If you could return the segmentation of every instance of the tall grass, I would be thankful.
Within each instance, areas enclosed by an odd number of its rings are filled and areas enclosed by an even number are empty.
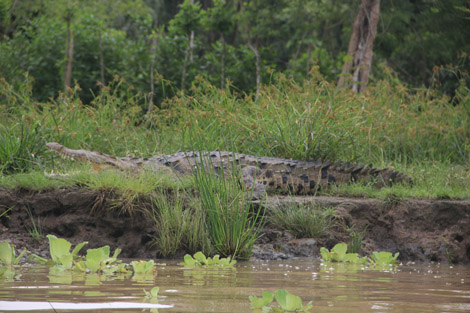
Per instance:
[[[0,173],[7,173],[22,172],[31,170],[36,166],[41,166],[41,157],[45,149],[45,139],[43,136],[43,129],[41,124],[39,121],[35,121],[28,125],[23,115],[19,121],[6,125],[0,124]]]
[[[153,216],[156,225],[157,235],[153,242],[158,249],[160,256],[165,257],[169,257],[174,256],[177,251],[182,248],[184,233],[188,223],[192,223],[188,211],[184,211],[183,206],[183,200],[176,189],[176,194],[171,198],[166,194],[157,195],[154,199],[155,208],[153,211]]]
[[[235,165],[231,175],[226,176],[222,171],[219,177],[214,173],[213,166],[210,161],[201,157],[201,161],[194,172],[196,188],[200,197],[203,210],[206,212],[206,222],[213,247],[216,252],[225,257],[231,256],[233,258],[249,258],[254,242],[258,238],[260,228],[262,224],[260,212],[260,208],[254,210],[251,200],[251,195],[246,193],[241,185],[241,180]],[[224,165],[219,165],[222,169]]]
[[[330,228],[334,225],[337,215],[334,208],[323,208],[314,203],[304,204],[300,204],[292,201],[287,206],[271,208],[268,215],[268,220],[271,225],[282,230],[287,230],[293,234],[297,238],[319,238]]]
[[[263,88],[256,102],[251,95],[240,95],[230,89],[221,90],[198,78],[190,92],[164,100],[161,107],[147,115],[139,105],[145,96],[123,88],[118,78],[102,89],[90,105],[83,105],[77,95],[77,89],[69,95],[62,95],[43,104],[32,101],[30,85],[27,80],[17,89],[0,78],[0,168],[3,174],[39,168],[49,170],[57,164],[54,154],[44,151],[44,141],[57,141],[69,147],[100,151],[117,156],[129,155],[148,156],[160,153],[172,153],[179,149],[206,150],[219,149],[260,155],[302,159],[318,158],[350,161],[405,171],[414,179],[418,196],[441,193],[452,194],[455,187],[460,195],[468,186],[468,170],[470,159],[470,90],[463,85],[458,90],[458,105],[449,105],[449,98],[427,89],[411,90],[397,82],[381,81],[370,85],[367,92],[359,95],[348,91],[338,91],[318,75],[309,84],[299,85],[282,75],[274,75],[273,83]],[[354,187],[345,193],[355,193]],[[376,192],[365,190],[369,194]]]

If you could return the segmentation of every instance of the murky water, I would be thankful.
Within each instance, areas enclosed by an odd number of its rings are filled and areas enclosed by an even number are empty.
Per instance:
[[[239,262],[234,269],[210,268],[185,269],[173,261],[158,265],[157,276],[102,276],[94,274],[81,274],[74,272],[64,272],[44,266],[37,265],[15,270],[16,276],[7,281],[0,282],[0,312],[7,312],[148,312],[252,312],[248,296],[253,295],[261,296],[263,291],[274,291],[281,288],[301,297],[304,302],[313,301],[314,307],[310,312],[470,312],[470,266],[427,265],[400,265],[392,270],[374,270],[340,264],[322,265],[319,261],[305,260],[273,261]],[[150,290],[154,285],[161,288],[157,299],[146,299],[143,289]]]

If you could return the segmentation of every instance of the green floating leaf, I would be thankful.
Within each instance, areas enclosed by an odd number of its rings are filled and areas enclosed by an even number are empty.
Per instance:
[[[14,255],[14,248],[10,246],[11,245],[7,242],[5,241],[0,243],[0,263],[4,264],[5,265],[11,265],[13,261]]]
[[[396,264],[399,255],[398,251],[394,256],[391,252],[383,251],[379,251],[381,252],[373,252],[369,259],[370,263],[376,265],[389,265]]]
[[[255,296],[249,296],[250,301],[251,303],[251,307],[254,309],[261,309],[266,306],[268,306],[272,302],[274,298],[274,294],[273,293],[268,291],[264,291],[261,298],[259,298]]]
[[[145,290],[144,288],[143,290],[147,298],[152,298],[154,299],[158,297],[159,287],[153,287],[150,291],[150,292]]]
[[[222,258],[221,260],[219,255],[215,255],[213,258],[207,257],[201,252],[196,252],[193,257],[188,254],[184,255],[184,262],[179,263],[185,267],[206,266],[221,266],[232,267],[236,264],[236,260],[229,258]]]
[[[145,274],[153,272],[155,264],[153,260],[146,261],[140,260],[142,261],[132,261],[131,264],[135,273],[143,273]]]
[[[313,306],[311,301],[305,307],[302,305],[302,301],[300,297],[292,294],[287,291],[283,289],[278,289],[274,294],[276,300],[279,304],[281,308],[273,307],[274,310],[278,312],[306,312]]]

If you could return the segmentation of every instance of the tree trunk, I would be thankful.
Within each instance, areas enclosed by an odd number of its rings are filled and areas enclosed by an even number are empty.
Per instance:
[[[225,61],[226,45],[225,40],[223,34],[221,36],[222,47],[221,62],[221,89],[224,90],[225,88]]]
[[[308,44],[307,59],[306,72],[306,76],[307,82],[310,82],[310,78],[311,62],[311,58],[312,44],[310,43]]]
[[[148,113],[152,111],[154,106],[153,101],[155,90],[154,74],[154,70],[156,59],[156,55],[158,40],[156,33],[152,39],[151,48],[151,55],[150,76],[150,86],[151,90],[149,99],[148,112]]]
[[[68,45],[68,49],[67,64],[65,78],[65,93],[67,93],[70,88],[71,84],[72,73],[73,63],[74,43],[74,33],[73,30],[70,34],[70,39]]]
[[[258,46],[256,45],[257,46],[252,45],[254,44],[248,43],[248,47],[252,50],[255,55],[256,61],[256,101],[258,101],[260,92],[261,78],[261,61]]]
[[[368,81],[373,53],[373,42],[376,36],[377,30],[377,25],[379,16],[380,0],[362,0],[357,17],[354,22],[348,49],[348,59],[345,63],[340,77],[338,83],[338,87],[349,86],[355,91],[359,93],[365,90]]]
[[[184,62],[182,71],[181,84],[181,89],[184,94],[185,86],[185,82],[187,69],[189,58],[190,60],[190,54],[191,48],[190,43],[190,39],[188,39],[188,45],[186,50]]]
[[[100,78],[102,86],[105,86],[106,84],[105,82],[104,71],[105,73],[104,57],[102,41],[102,34],[100,29],[98,29],[99,43],[99,48],[100,66]]]

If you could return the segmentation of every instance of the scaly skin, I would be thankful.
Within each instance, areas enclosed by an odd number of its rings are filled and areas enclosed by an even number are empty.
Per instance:
[[[116,157],[98,152],[69,149],[57,143],[47,143],[47,147],[65,157],[91,162],[96,166],[109,165],[124,170],[134,171],[144,168],[156,171],[161,168],[168,167],[185,174],[191,173],[201,161],[210,161],[211,166],[217,173],[223,169],[225,173],[230,173],[233,164],[239,165],[243,179],[247,186],[254,186],[258,190],[265,190],[268,194],[273,192],[300,194],[313,194],[322,188],[326,188],[331,185],[345,184],[358,181],[365,183],[371,183],[378,187],[382,187],[396,183],[412,184],[411,178],[402,173],[387,169],[378,169],[367,166],[354,166],[349,163],[313,161],[301,161],[270,157],[262,157],[216,150],[211,152],[181,151],[171,155],[163,155],[150,158],[128,157]]]

